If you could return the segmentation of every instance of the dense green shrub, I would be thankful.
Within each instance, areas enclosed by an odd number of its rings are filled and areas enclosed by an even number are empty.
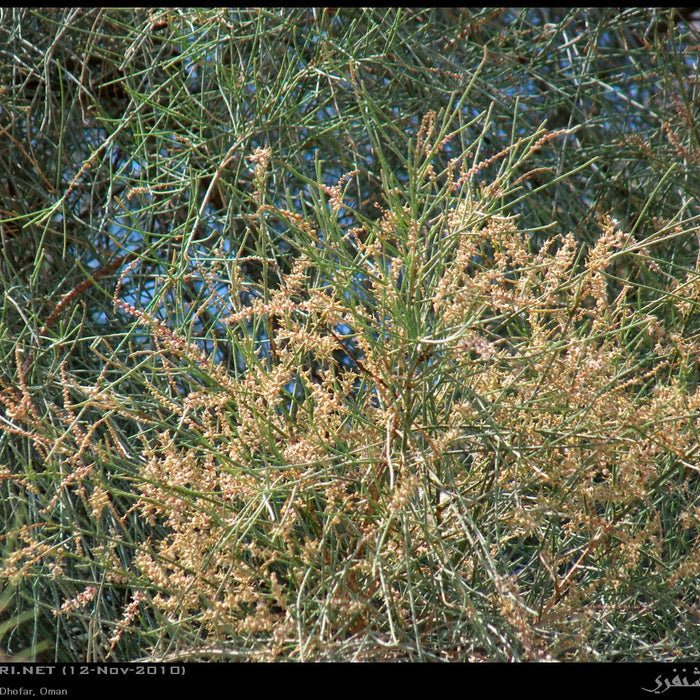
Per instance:
[[[3,645],[11,653],[56,660],[670,660],[698,655],[698,410],[697,61],[693,18],[655,10],[503,10],[326,8],[313,10],[2,10],[0,17],[0,138],[8,157],[1,165],[0,465]]]

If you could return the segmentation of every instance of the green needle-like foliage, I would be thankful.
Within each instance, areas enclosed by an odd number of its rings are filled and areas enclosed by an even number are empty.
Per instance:
[[[698,364],[700,273],[698,266],[698,37],[692,13],[641,9],[82,9],[0,9],[0,587],[0,647],[21,659],[68,661],[401,660],[430,661],[671,661],[696,658],[700,650],[696,611],[700,592],[700,472]]]

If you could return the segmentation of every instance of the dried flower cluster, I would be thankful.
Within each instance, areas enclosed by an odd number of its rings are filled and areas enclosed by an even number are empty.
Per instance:
[[[610,268],[622,261],[630,268],[647,264],[649,253],[604,219],[598,243],[583,252],[572,235],[551,240],[537,251],[513,218],[489,215],[475,199],[450,186],[451,195],[419,222],[410,206],[386,209],[379,220],[318,238],[322,224],[289,211],[261,205],[258,224],[276,217],[299,235],[299,248],[274,286],[248,280],[239,260],[230,265],[230,296],[247,291],[251,303],[236,305],[226,319],[229,346],[243,359],[238,374],[224,369],[184,332],[120,300],[114,300],[153,340],[153,349],[142,353],[150,373],[143,384],[157,409],[146,417],[130,406],[118,382],[82,386],[62,372],[63,406],[53,406],[51,430],[42,421],[17,359],[20,384],[0,391],[3,429],[30,438],[46,469],[61,469],[60,487],[41,512],[50,514],[75,497],[112,538],[123,537],[132,521],[151,533],[125,562],[68,531],[60,545],[42,545],[49,524],[15,532],[17,555],[4,563],[2,579],[16,580],[43,561],[59,573],[64,560],[80,553],[132,592],[104,636],[103,651],[113,656],[124,632],[146,611],[203,644],[248,650],[252,658],[328,658],[336,648],[354,648],[355,658],[388,658],[400,648],[433,658],[587,659],[606,614],[648,623],[637,583],[641,570],[649,583],[669,591],[700,573],[700,556],[692,545],[670,566],[669,549],[698,536],[698,508],[672,513],[662,492],[685,504],[697,478],[697,419],[700,391],[684,380],[698,363],[697,338],[667,331],[660,305],[645,301],[631,284],[611,284]],[[129,501],[110,496],[109,454],[134,463]],[[700,286],[694,271],[671,285],[681,315],[697,308]],[[60,604],[58,613],[75,615],[92,604],[99,588],[88,584]],[[1,476],[31,499],[37,484],[6,469]],[[261,188],[271,152],[258,149],[251,158]],[[124,441],[118,417],[141,425],[138,439]],[[428,153],[434,114],[421,125],[420,146]],[[337,214],[345,176],[336,188],[323,187]],[[165,642],[154,641],[154,655],[163,652]]]

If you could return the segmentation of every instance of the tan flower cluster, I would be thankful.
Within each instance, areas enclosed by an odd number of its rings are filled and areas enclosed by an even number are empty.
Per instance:
[[[145,606],[170,627],[211,643],[266,650],[266,657],[322,658],[323,651],[361,635],[393,650],[417,639],[438,654],[445,640],[456,649],[484,614],[482,602],[527,660],[556,658],[560,636],[586,643],[593,604],[615,595],[625,610],[628,580],[646,566],[670,585],[698,573],[698,554],[688,553],[673,572],[660,565],[666,515],[658,504],[660,487],[682,496],[697,472],[697,415],[700,392],[686,380],[697,368],[697,337],[669,324],[661,303],[642,302],[632,274],[620,282],[618,271],[645,264],[648,253],[604,217],[598,242],[584,250],[572,235],[554,237],[536,249],[515,218],[484,213],[485,204],[463,193],[442,199],[420,222],[409,205],[389,206],[378,219],[336,237],[347,249],[318,240],[319,220],[263,205],[258,212],[261,227],[269,214],[285,221],[306,244],[270,272],[269,280],[244,282],[259,294],[224,317],[227,343],[242,361],[236,373],[217,363],[190,334],[117,299],[116,304],[152,335],[153,345],[140,355],[150,362],[141,386],[157,415],[139,415],[102,378],[92,387],[82,387],[59,366],[63,405],[50,408],[57,431],[46,431],[17,356],[18,385],[0,390],[3,424],[16,435],[30,436],[42,456],[61,453],[64,470],[40,515],[48,517],[60,499],[76,496],[96,523],[111,523],[110,537],[132,517],[150,533],[126,567],[139,585],[103,645],[111,652]],[[17,552],[4,563],[3,577],[14,580],[46,558],[59,573],[67,551],[42,547],[38,533],[22,532]],[[123,461],[133,458],[128,508],[110,493],[101,470],[108,444]],[[700,292],[696,274],[686,273],[662,290],[684,322],[692,318]],[[67,615],[91,603],[97,592],[89,587],[66,600],[60,610]],[[124,445],[110,412],[139,425],[138,436]],[[122,564],[92,547],[90,557],[114,578]],[[230,263],[230,297],[236,298],[245,277],[238,259]],[[269,164],[270,152],[259,148],[250,159],[260,180]],[[419,144],[423,150],[435,135],[434,114],[422,123]],[[689,537],[698,529],[698,514],[688,507],[681,516]],[[325,190],[335,211],[340,208],[342,182]],[[92,544],[76,536],[65,544],[74,551]],[[546,136],[516,145],[530,151],[544,144]],[[86,397],[80,406],[71,391]]]

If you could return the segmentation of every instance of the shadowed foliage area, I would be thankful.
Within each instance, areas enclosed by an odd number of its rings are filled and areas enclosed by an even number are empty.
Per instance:
[[[700,279],[698,272],[698,35],[693,11],[638,9],[27,9],[0,9],[0,436],[0,644],[8,653],[32,660],[81,661],[357,660],[368,661],[672,661],[697,657],[700,497],[698,354]]]

